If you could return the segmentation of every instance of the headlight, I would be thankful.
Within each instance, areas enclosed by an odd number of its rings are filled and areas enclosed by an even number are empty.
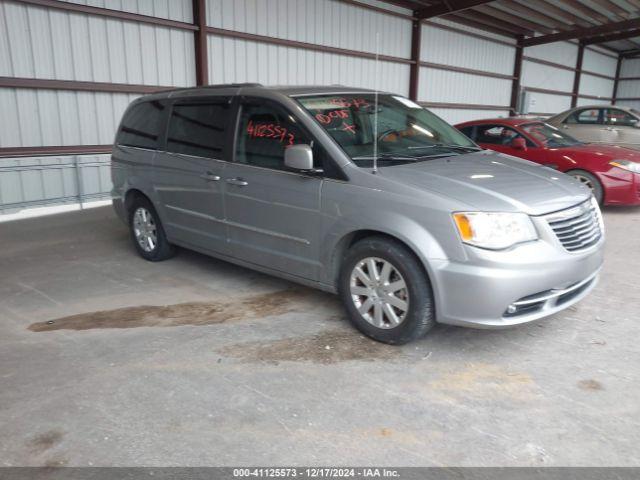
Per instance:
[[[463,242],[472,245],[483,248],[496,250],[508,248],[519,243],[535,240],[539,237],[529,216],[523,213],[472,212],[460,212],[453,215],[458,231]]]
[[[634,173],[640,173],[640,163],[630,161],[626,160],[614,160],[610,162],[610,165],[615,166]]]

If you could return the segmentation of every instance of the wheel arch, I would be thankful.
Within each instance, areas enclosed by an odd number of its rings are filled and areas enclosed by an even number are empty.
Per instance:
[[[147,200],[152,203],[150,197],[141,190],[137,188],[130,188],[126,193],[124,197],[124,201],[125,211],[129,214],[134,201],[138,198],[143,198]]]
[[[338,284],[343,260],[347,252],[353,245],[359,241],[369,237],[383,237],[396,242],[408,249],[417,259],[421,267],[431,284],[433,289],[435,290],[432,280],[433,276],[430,274],[428,263],[424,257],[420,255],[416,246],[406,239],[379,229],[371,228],[365,228],[354,230],[342,236],[336,243],[332,253],[330,265],[331,265],[330,280],[336,287]]]
[[[599,184],[602,194],[602,199],[601,203],[604,204],[607,202],[607,191],[605,188],[604,183],[601,177],[601,173],[591,170],[584,168],[572,168],[562,172],[567,175],[571,175],[573,171],[574,172],[581,172],[586,173],[590,175],[596,179]]]

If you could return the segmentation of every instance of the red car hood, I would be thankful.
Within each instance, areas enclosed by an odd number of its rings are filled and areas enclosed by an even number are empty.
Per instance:
[[[555,149],[555,150],[563,155],[569,156],[574,155],[581,157],[588,156],[595,158],[599,158],[603,161],[619,160],[623,159],[640,163],[640,151],[627,148],[621,146],[594,144],[583,144],[575,146]]]

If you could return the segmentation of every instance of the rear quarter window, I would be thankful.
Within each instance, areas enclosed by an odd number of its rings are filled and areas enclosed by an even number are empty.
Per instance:
[[[161,129],[163,122],[163,116],[166,106],[158,101],[147,101],[133,106],[127,111],[122,121],[116,140],[116,144],[124,146],[152,149],[157,149],[161,134]]]

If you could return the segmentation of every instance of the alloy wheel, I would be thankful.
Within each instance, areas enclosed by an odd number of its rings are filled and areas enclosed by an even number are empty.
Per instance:
[[[592,180],[584,176],[577,173],[576,174],[572,174],[572,176],[582,184],[586,186],[591,190],[593,191],[595,187],[594,186]]]
[[[375,257],[368,257],[358,262],[354,267],[350,276],[350,292],[353,303],[361,316],[369,323],[377,328],[388,329],[396,327],[405,320],[409,307],[409,292],[405,281],[401,274],[395,266],[387,260]]]
[[[157,239],[157,228],[152,214],[145,207],[138,207],[134,213],[133,220],[133,229],[136,240],[142,250],[149,253],[155,250],[158,242]]]

